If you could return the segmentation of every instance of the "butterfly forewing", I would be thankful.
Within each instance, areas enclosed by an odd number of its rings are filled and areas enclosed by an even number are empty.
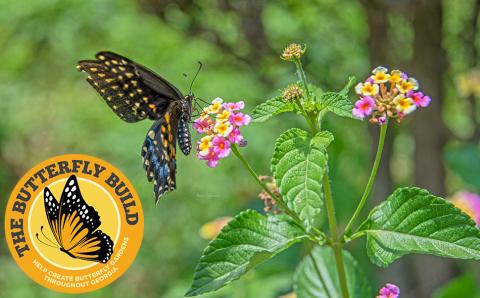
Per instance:
[[[156,76],[158,84],[153,84],[149,82],[154,80],[155,74],[124,57],[110,52],[101,52],[96,55],[97,60],[87,60],[79,61],[77,68],[88,73],[87,80],[98,93],[102,96],[113,111],[123,120],[129,122],[136,122],[148,118],[154,120],[161,118],[171,101],[176,100],[178,96],[175,90],[171,90],[168,84],[162,89],[162,79]]]
[[[44,206],[48,223],[57,243],[61,243],[60,234],[60,227],[59,222],[60,206],[59,204],[48,187],[44,188]]]

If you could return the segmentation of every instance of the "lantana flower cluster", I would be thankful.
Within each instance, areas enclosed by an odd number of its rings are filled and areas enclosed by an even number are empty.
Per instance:
[[[464,191],[459,191],[452,196],[449,200],[452,203],[458,208],[471,217],[476,223],[480,229],[480,195]]]
[[[388,283],[386,285],[379,290],[379,295],[376,296],[376,298],[398,298],[400,295],[400,291],[399,287],[394,284]]]
[[[399,70],[389,70],[383,66],[379,66],[372,71],[372,74],[365,82],[357,84],[355,88],[356,93],[361,97],[355,103],[355,107],[352,112],[354,116],[363,119],[370,116],[370,122],[377,124],[384,124],[389,117],[395,119],[399,122],[407,115],[421,107],[426,107],[431,103],[431,98],[419,91],[419,85],[416,79],[409,77],[403,72]]]
[[[237,144],[242,147],[246,146],[246,142],[240,132],[240,127],[250,124],[251,116],[239,112],[244,108],[244,101],[235,102],[225,102],[220,98],[215,98],[208,107],[204,108],[199,118],[194,120],[193,127],[199,134],[207,134],[197,142],[197,157],[201,160],[206,160],[209,167],[217,167],[219,159],[226,158],[231,152],[231,144]]]

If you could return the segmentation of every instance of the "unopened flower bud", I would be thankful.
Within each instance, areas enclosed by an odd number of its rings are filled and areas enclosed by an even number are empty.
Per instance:
[[[303,92],[299,85],[297,84],[291,84],[283,91],[282,96],[284,100],[289,101],[294,101],[301,98],[303,96]]]
[[[305,52],[305,47],[302,48],[302,46],[298,44],[294,43],[290,44],[284,49],[284,50],[281,56],[282,59],[288,61],[292,61],[300,58]]]

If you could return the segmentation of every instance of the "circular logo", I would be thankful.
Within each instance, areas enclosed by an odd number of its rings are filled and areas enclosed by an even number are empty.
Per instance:
[[[121,276],[128,268],[135,258],[141,244],[144,229],[143,214],[140,200],[132,184],[119,170],[103,160],[89,156],[76,154],[58,156],[47,160],[34,167],[21,178],[10,195],[5,216],[5,230],[7,243],[13,257],[20,268],[32,279],[43,286],[56,291],[68,293],[83,293],[95,290],[106,286]]]

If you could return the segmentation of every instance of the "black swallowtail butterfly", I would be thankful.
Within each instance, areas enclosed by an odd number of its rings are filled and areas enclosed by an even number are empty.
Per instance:
[[[147,118],[155,121],[147,134],[141,153],[148,180],[154,182],[154,192],[157,204],[163,193],[176,189],[176,146],[177,138],[179,147],[185,155],[189,154],[192,146],[190,133],[188,125],[191,119],[192,109],[192,103],[195,98],[192,92],[185,96],[173,85],[157,74],[143,66],[127,58],[112,52],[103,51],[96,54],[96,60],[83,60],[78,62],[77,69],[88,73],[87,81],[104,99],[117,116],[127,122],[136,122]]]

